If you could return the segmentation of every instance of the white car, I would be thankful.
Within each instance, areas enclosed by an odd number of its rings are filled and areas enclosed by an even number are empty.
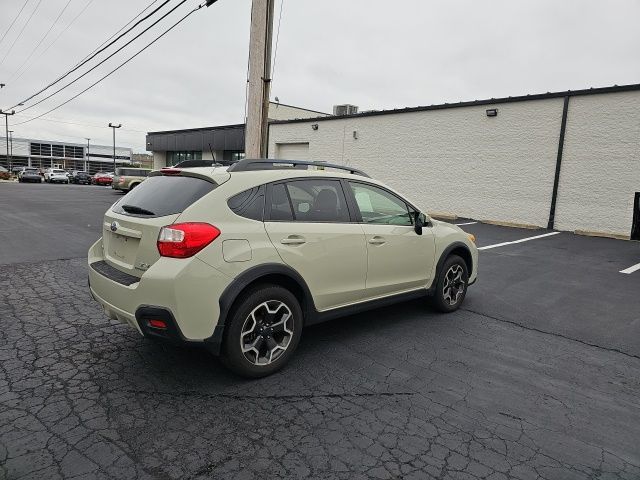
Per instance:
[[[62,169],[50,168],[45,170],[44,177],[45,182],[52,183],[64,183],[69,184],[69,178],[67,172]]]

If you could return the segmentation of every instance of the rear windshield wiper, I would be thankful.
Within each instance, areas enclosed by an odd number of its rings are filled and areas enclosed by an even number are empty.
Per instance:
[[[121,208],[128,213],[146,215],[155,215],[155,213],[149,210],[133,205],[122,205]]]

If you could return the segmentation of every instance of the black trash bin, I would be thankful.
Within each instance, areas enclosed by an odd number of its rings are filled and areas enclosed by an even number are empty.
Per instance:
[[[631,234],[631,240],[640,240],[640,192],[636,192],[635,195],[634,201],[633,218]]]

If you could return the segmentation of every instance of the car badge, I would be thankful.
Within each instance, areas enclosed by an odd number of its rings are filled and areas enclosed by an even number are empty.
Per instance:
[[[116,232],[119,226],[119,224],[115,221],[113,222],[112,222],[110,226],[110,230],[113,232]]]

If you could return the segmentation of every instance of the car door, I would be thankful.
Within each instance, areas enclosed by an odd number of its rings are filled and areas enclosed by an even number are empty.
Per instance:
[[[313,297],[317,309],[321,311],[349,304],[361,300],[365,292],[365,283],[367,264],[367,250],[363,231],[349,210],[341,182],[336,179],[308,178],[270,184],[267,190],[267,206],[265,210],[265,227],[270,239],[284,262],[298,272],[305,280]]]
[[[426,286],[429,282],[435,258],[435,239],[431,227],[422,228],[422,235],[417,234],[414,227],[414,208],[392,192],[377,186],[363,182],[349,181],[350,193],[356,204],[366,239],[368,255],[368,264],[366,282],[367,296],[371,298],[414,290]]]

